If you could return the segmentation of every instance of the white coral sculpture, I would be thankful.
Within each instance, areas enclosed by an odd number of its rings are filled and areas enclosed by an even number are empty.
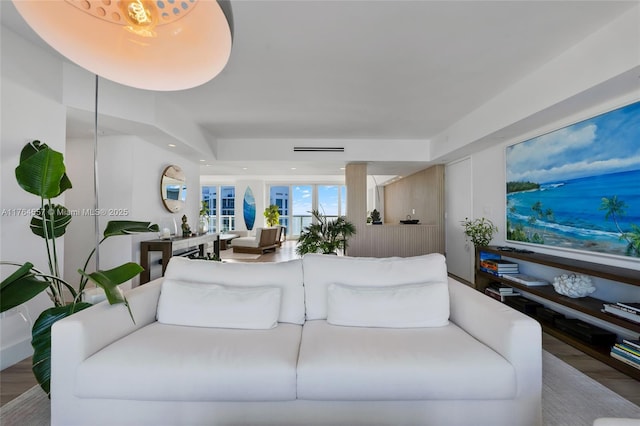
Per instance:
[[[578,274],[563,274],[554,278],[553,286],[556,292],[563,295],[573,298],[577,298],[584,297],[594,292],[596,288],[593,284],[589,276]]]

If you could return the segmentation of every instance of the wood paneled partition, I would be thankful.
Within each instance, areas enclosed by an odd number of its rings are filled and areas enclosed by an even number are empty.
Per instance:
[[[385,186],[384,193],[384,224],[398,224],[409,215],[414,219],[419,219],[421,224],[428,225],[444,226],[444,165],[437,165],[418,172]]]
[[[395,256],[406,257],[437,252],[444,254],[444,242],[442,228],[434,225],[364,225],[358,231],[357,235],[350,240],[347,252],[348,256],[375,257],[390,257]]]
[[[347,218],[356,226],[357,234],[349,240],[347,255],[352,256],[383,257],[398,256],[405,257],[436,252],[444,254],[445,245],[444,230],[444,166],[435,166],[400,180],[385,187],[385,212],[383,225],[366,225],[367,164],[349,164],[346,169],[345,181],[347,186]],[[420,225],[403,225],[398,222],[405,219],[407,214],[411,214],[412,208],[416,210],[414,218],[420,219]]]

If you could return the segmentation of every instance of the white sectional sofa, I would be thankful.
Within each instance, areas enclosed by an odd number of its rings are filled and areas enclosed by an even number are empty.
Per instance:
[[[416,257],[380,259],[314,255],[283,263],[228,263],[172,258],[164,277],[134,289],[127,294],[136,322],[132,322],[124,306],[102,303],[55,323],[52,335],[52,425],[421,425],[508,426],[541,424],[541,331],[538,322],[448,277],[444,256],[434,254]]]

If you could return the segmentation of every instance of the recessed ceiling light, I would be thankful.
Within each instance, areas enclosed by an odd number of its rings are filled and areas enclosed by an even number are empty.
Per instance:
[[[242,170],[248,170],[248,168],[247,167],[243,167]]]
[[[172,148],[176,147],[176,145],[174,144],[168,144],[168,146]]]
[[[198,160],[201,162],[205,162],[205,160],[203,159]]]
[[[291,170],[296,170],[296,167],[291,167]]]
[[[212,165],[210,164],[205,164],[206,167],[210,167]]]

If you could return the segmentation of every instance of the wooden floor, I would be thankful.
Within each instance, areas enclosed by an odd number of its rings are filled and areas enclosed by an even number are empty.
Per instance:
[[[552,336],[543,333],[543,348],[549,352],[613,391],[632,402],[640,406],[640,382],[585,354]],[[31,371],[31,359],[29,358],[0,372],[0,405],[3,405],[27,390],[37,384]],[[257,259],[249,261],[266,262],[286,261],[297,257],[295,250],[295,241],[288,241],[274,253],[269,253],[262,255]]]

